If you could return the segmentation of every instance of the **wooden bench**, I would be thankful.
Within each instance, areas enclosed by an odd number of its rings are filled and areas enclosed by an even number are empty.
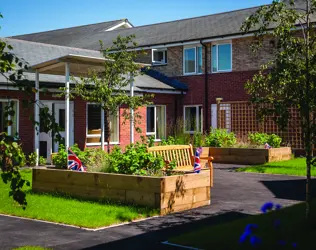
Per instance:
[[[166,163],[166,164],[170,164],[170,162],[175,161],[177,166],[175,170],[175,171],[192,172],[194,171],[194,154],[192,145],[169,145],[165,146],[159,146],[149,147],[147,151],[151,153],[155,156],[162,156]],[[210,179],[211,187],[213,187],[213,167],[212,165],[213,157],[207,156],[201,156],[200,159],[203,160],[207,160],[209,168],[206,168],[205,165],[200,167],[202,167],[202,171],[206,169],[210,169]]]

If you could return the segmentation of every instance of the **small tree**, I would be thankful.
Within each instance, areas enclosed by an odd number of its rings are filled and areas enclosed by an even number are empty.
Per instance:
[[[107,143],[107,150],[110,151],[110,116],[112,115],[117,116],[117,110],[122,104],[136,110],[140,107],[149,104],[149,99],[152,95],[136,96],[131,97],[128,90],[128,87],[133,78],[140,74],[140,65],[133,63],[137,57],[137,53],[134,51],[128,51],[128,46],[131,44],[136,47],[136,43],[133,42],[134,36],[121,37],[119,35],[110,48],[104,49],[101,41],[100,40],[101,52],[106,60],[104,62],[104,66],[101,72],[94,71],[90,71],[87,77],[80,77],[80,81],[75,79],[76,85],[72,93],[87,101],[99,104],[105,113],[105,140]],[[141,116],[136,112],[132,118],[135,124]],[[131,118],[131,114],[126,109],[123,115],[126,119]]]
[[[270,115],[274,116],[277,123],[282,129],[285,129],[290,118],[289,108],[294,107],[299,111],[301,122],[300,124],[303,136],[304,148],[306,152],[306,213],[307,219],[310,215],[311,187],[311,167],[316,161],[313,157],[312,149],[316,138],[315,114],[316,108],[316,43],[315,23],[311,23],[312,17],[314,21],[316,6],[316,0],[301,0],[299,1],[275,1],[270,5],[261,7],[245,21],[242,27],[242,31],[246,33],[255,31],[255,42],[252,47],[256,51],[261,45],[263,40],[268,36],[272,36],[275,43],[275,47],[271,53],[273,53],[273,59],[268,63],[262,66],[260,71],[246,84],[246,88],[251,97],[252,101],[258,106],[261,116]]]
[[[10,184],[10,190],[9,195],[25,209],[27,204],[26,199],[26,195],[23,189],[24,185],[30,185],[30,183],[23,178],[19,170],[20,167],[25,165],[25,156],[20,144],[16,140],[15,135],[10,135],[6,132],[0,132],[0,161],[1,177],[3,182]],[[28,69],[28,65],[26,61],[23,60],[14,54],[13,47],[5,41],[0,39],[0,74],[5,77],[8,82],[20,90],[24,93],[29,96],[29,101],[24,104],[39,105],[42,107],[41,103],[36,102],[32,100],[35,92],[39,91],[39,89],[35,89],[33,83],[23,78],[23,72]],[[40,117],[42,129],[47,132],[53,130],[55,133],[55,141],[60,142],[62,139],[60,133],[61,129],[55,121],[54,116],[50,114],[48,108],[43,108],[40,113]],[[14,117],[15,114],[13,102],[8,102],[4,110],[5,124],[8,126],[13,126],[13,120],[9,117]],[[35,120],[34,117],[30,117],[30,119],[34,125],[39,125],[38,121]],[[0,19],[4,17],[0,14]]]

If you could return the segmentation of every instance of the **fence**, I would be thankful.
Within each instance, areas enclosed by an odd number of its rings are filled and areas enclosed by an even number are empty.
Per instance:
[[[298,111],[294,108],[290,108],[290,119],[286,130],[282,132],[274,121],[272,117],[266,117],[264,121],[262,122],[259,121],[255,107],[249,102],[219,102],[216,109],[217,115],[217,128],[224,128],[235,133],[239,139],[243,139],[242,140],[246,138],[249,132],[254,132],[273,133],[278,135],[282,137],[284,143],[296,149],[303,149],[302,135],[300,127],[300,119]]]

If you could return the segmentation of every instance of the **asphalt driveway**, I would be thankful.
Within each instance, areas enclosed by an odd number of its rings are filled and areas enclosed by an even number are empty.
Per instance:
[[[37,245],[54,249],[171,249],[171,247],[163,246],[159,243],[175,235],[190,231],[205,225],[221,223],[253,214],[259,213],[260,206],[267,201],[276,202],[284,206],[292,205],[304,200],[304,193],[305,183],[303,177],[296,177],[276,175],[271,175],[244,173],[237,173],[232,170],[239,166],[234,165],[214,164],[214,187],[211,192],[211,205],[193,210],[120,226],[93,232],[81,229],[3,216],[0,216],[0,249],[11,249],[15,247],[27,245]],[[70,211],[60,211],[61,213]]]

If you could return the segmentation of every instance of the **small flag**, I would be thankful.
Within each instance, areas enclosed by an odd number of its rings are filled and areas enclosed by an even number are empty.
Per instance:
[[[69,170],[77,171],[86,172],[86,168],[82,163],[81,161],[77,156],[72,150],[68,149],[68,170]]]
[[[264,146],[266,150],[267,149],[269,149],[273,147],[271,146],[267,143],[266,142]]]
[[[194,172],[196,173],[200,173],[201,169],[200,156],[202,152],[202,147],[198,147],[200,148],[197,148],[195,153],[194,168]]]

